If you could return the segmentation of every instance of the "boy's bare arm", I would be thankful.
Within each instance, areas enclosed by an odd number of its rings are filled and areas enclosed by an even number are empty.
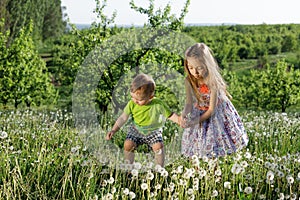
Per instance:
[[[168,119],[176,123],[180,126],[182,126],[182,121],[181,116],[180,116],[175,113],[173,113]]]
[[[106,136],[106,140],[110,140],[115,133],[126,123],[129,117],[129,115],[127,115],[127,114],[123,112],[120,116],[116,121],[111,131],[108,132]]]

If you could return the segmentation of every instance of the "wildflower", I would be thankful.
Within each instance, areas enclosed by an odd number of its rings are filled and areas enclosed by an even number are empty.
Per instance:
[[[244,190],[245,193],[247,194],[251,194],[252,192],[252,188],[250,187],[246,187]]]
[[[217,190],[213,190],[212,195],[212,197],[217,197],[218,195],[218,191]]]
[[[138,178],[138,170],[136,169],[132,169],[131,172],[132,176],[136,178],[137,176]]]
[[[264,194],[260,194],[259,197],[259,199],[266,199],[266,195]]]
[[[234,157],[234,160],[238,161],[242,159],[242,157],[239,153],[235,155],[237,156]]]
[[[123,189],[123,194],[127,195],[125,196],[129,195],[130,192],[128,188],[124,188],[126,189]]]
[[[111,192],[113,195],[116,191],[116,188],[114,187],[112,187]]]
[[[293,184],[294,180],[294,178],[290,175],[289,174],[286,178],[288,183],[291,184]]]
[[[160,166],[162,165],[157,164],[155,167],[155,171],[157,172],[161,172],[161,171],[163,167]]]
[[[296,200],[297,199],[297,195],[295,193],[291,193],[290,198],[292,200]]]
[[[163,170],[161,172],[161,176],[166,177],[168,176],[168,171],[163,168]]]
[[[216,177],[217,176],[221,176],[222,174],[222,173],[221,169],[217,169],[215,172]]]
[[[141,185],[141,189],[144,190],[148,189],[148,187],[147,183],[142,183]]]
[[[279,195],[279,200],[283,200],[284,199],[284,195],[285,194],[281,193]]]
[[[142,167],[141,163],[137,162],[134,162],[133,164],[133,168],[137,170],[140,170]]]
[[[283,178],[285,175],[283,172],[278,170],[277,172],[277,176],[281,178]]]
[[[203,156],[202,158],[203,162],[206,162],[206,164],[209,160],[207,156]]]
[[[172,192],[174,190],[175,186],[175,185],[172,181],[169,185],[169,191]]]
[[[159,184],[157,184],[155,187],[156,190],[159,190],[163,187]]]
[[[244,158],[250,159],[251,157],[251,153],[247,151],[244,156],[246,157]]]
[[[272,181],[274,178],[274,174],[271,170],[267,172],[267,179],[268,181]]]
[[[297,180],[300,181],[300,171],[297,176]]]
[[[242,167],[245,168],[249,165],[248,164],[247,161],[242,161],[241,164]]]
[[[224,188],[229,189],[231,189],[231,183],[226,181],[225,183],[224,181]]]
[[[8,137],[8,136],[7,132],[3,131],[0,131],[0,139],[4,139]]]
[[[112,200],[113,199],[113,195],[110,193],[109,193],[105,195],[104,198],[106,200]]]
[[[242,168],[241,167],[239,164],[236,163],[232,166],[231,171],[233,174],[239,174],[240,173]]]
[[[109,177],[111,178],[107,180],[108,185],[109,184],[113,184],[114,182],[114,178],[113,177]]]
[[[190,195],[192,195],[194,192],[194,190],[190,188],[187,190],[187,194]]]
[[[187,185],[187,181],[182,179],[179,179],[179,185],[184,186],[186,186]]]
[[[148,171],[146,178],[148,180],[152,180],[154,178],[154,174],[150,171]]]
[[[136,194],[134,192],[130,191],[129,194],[130,199],[134,199],[136,196]]]
[[[181,164],[180,166],[178,166],[176,171],[179,175],[180,174],[183,172],[183,166]]]
[[[74,154],[78,153],[78,151],[80,148],[81,147],[77,145],[77,146],[71,148],[71,153]]]
[[[103,180],[101,186],[106,187],[107,183],[107,181],[105,180]]]
[[[199,174],[200,178],[201,178],[205,177],[207,173],[204,169],[200,169]]]

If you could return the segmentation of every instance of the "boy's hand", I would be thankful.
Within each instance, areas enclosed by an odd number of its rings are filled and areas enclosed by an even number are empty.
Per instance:
[[[111,130],[113,131],[108,132],[105,139],[108,140],[110,140],[115,133],[115,131]]]

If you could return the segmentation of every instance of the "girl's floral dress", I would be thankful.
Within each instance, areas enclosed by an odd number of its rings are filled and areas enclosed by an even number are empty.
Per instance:
[[[208,109],[209,105],[210,93],[208,87],[204,84],[199,87],[200,92],[203,96],[204,102],[200,105],[197,103],[194,104],[191,111],[186,118],[187,124],[191,124],[189,127],[184,129],[182,140],[182,154],[187,157],[191,157],[194,155],[201,157],[205,156],[212,157],[224,156],[228,154],[231,154],[241,149],[247,145],[248,141],[248,137],[245,131],[241,118],[233,105],[226,95],[218,95],[217,105],[214,114],[208,119],[199,124],[199,117]]]

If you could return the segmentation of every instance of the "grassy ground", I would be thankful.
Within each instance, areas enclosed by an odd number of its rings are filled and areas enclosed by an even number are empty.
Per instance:
[[[21,111],[0,111],[0,199],[160,199],[298,199],[300,194],[300,129],[299,113],[282,114],[273,112],[257,112],[251,111],[241,112],[242,118],[249,137],[248,147],[233,155],[215,159],[193,157],[192,161],[181,157],[178,146],[170,144],[180,144],[181,130],[170,125],[165,129],[167,157],[169,159],[165,168],[155,168],[150,155],[142,151],[138,152],[135,165],[125,165],[122,160],[122,150],[113,144],[123,142],[122,137],[117,137],[114,143],[103,140],[105,134],[111,125],[109,116],[103,115],[100,119],[100,124],[83,128],[73,125],[73,114],[60,111],[45,112],[25,110]],[[131,179],[127,177],[129,170],[134,175]]]

